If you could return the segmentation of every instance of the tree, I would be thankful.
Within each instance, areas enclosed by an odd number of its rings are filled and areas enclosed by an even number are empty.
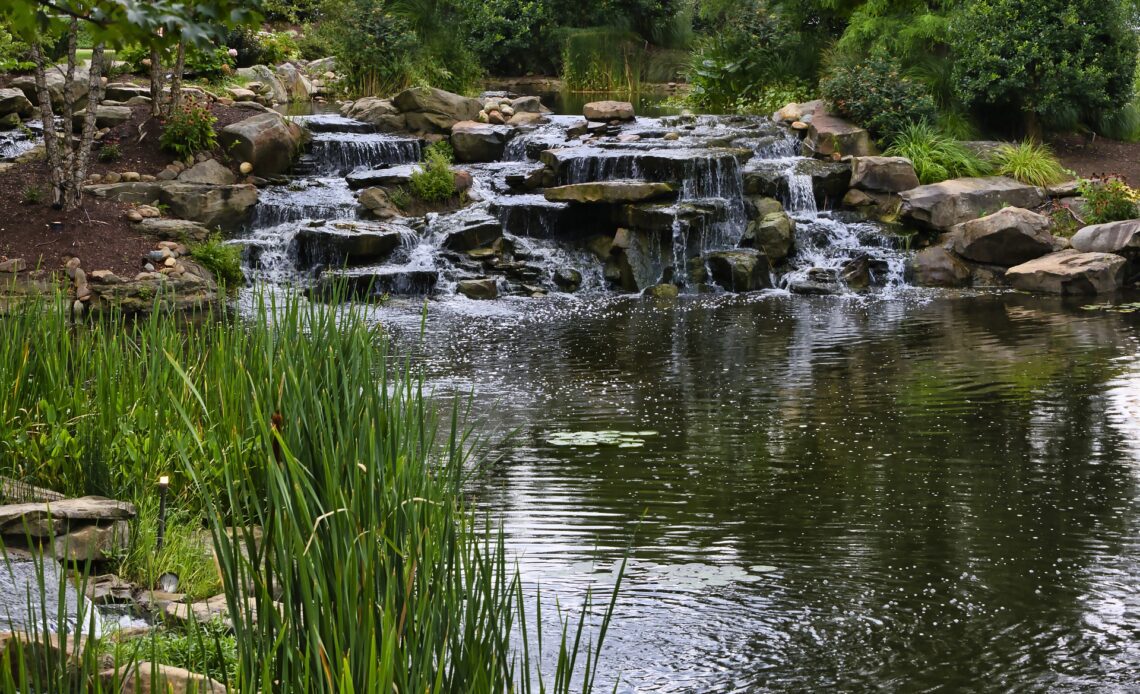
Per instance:
[[[106,47],[118,48],[130,43],[162,49],[176,41],[205,42],[223,27],[251,20],[255,15],[260,0],[202,0],[186,3],[175,0],[5,0],[0,10],[13,32],[29,45],[33,62],[52,188],[52,205],[58,208],[71,209],[79,207],[95,135],[97,110],[103,99],[103,62]],[[62,114],[65,130],[61,137],[55,126],[55,114],[48,83],[49,72],[59,70],[62,76]],[[85,84],[77,78],[77,44],[81,27],[92,38],[93,48]],[[48,56],[47,45],[59,37],[65,37],[67,58],[66,66],[56,67]],[[77,106],[85,95],[86,111],[78,140],[73,142],[70,132]],[[151,94],[157,100],[161,94]]]
[[[961,100],[979,110],[988,109],[998,113],[1011,110],[1020,115],[1025,130],[1031,137],[1039,137],[1044,126],[1069,127],[1092,118],[1100,111],[1115,109],[1131,98],[1137,58],[1137,39],[1129,24],[1130,10],[1119,0],[971,0],[952,21],[950,34],[955,54],[954,77],[956,90]]]

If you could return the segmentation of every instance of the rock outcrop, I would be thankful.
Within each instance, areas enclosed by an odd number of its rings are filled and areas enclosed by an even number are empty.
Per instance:
[[[408,129],[419,132],[448,134],[456,123],[464,121],[477,121],[482,105],[478,100],[465,97],[439,89],[427,87],[416,87],[404,91],[393,98],[392,103],[405,117]]]
[[[1009,269],[1005,275],[1015,288],[1025,291],[1069,295],[1091,295],[1117,292],[1123,285],[1126,260],[1122,257],[1111,253],[1090,252],[1084,253],[1075,249],[1069,249],[1047,255]]]
[[[546,199],[553,202],[568,202],[582,204],[611,204],[634,203],[670,198],[676,195],[676,189],[670,184],[658,182],[630,181],[605,181],[590,183],[581,183],[549,188],[544,193]]]
[[[818,156],[827,157],[837,157],[844,156],[863,157],[875,155],[877,152],[869,133],[864,129],[835,116],[816,113],[811,121],[806,142],[807,147]]]
[[[739,249],[728,251],[720,251],[708,255],[705,260],[712,280],[724,289],[733,292],[747,292],[771,287],[769,262],[767,258],[759,251],[752,249]]]
[[[1113,253],[1130,257],[1140,256],[1140,220],[1126,220],[1088,226],[1081,229],[1072,237],[1071,242],[1073,248],[1082,252],[1096,252]]]
[[[874,192],[897,193],[918,187],[920,183],[911,160],[901,157],[857,157],[852,160],[850,187],[866,191]]]
[[[965,222],[956,228],[957,233],[953,250],[965,259],[980,263],[1007,266],[1017,265],[1050,253],[1054,250],[1054,239],[1050,232],[1051,222],[1049,218],[1021,208],[1008,207],[987,216]]]
[[[235,229],[246,222],[258,200],[257,187],[247,184],[241,184],[226,186],[217,186],[205,184],[174,182],[160,186],[160,201],[168,206],[172,215],[177,218],[201,223],[207,227],[219,227],[225,229]]]
[[[262,177],[277,175],[288,170],[298,156],[305,141],[305,132],[299,125],[275,113],[263,113],[227,126],[219,133],[219,143],[234,156],[253,165],[253,172]]]
[[[589,121],[599,121],[603,122],[616,121],[631,121],[635,119],[635,112],[632,103],[615,101],[600,101],[584,104],[583,115]]]
[[[504,126],[487,124],[470,121],[460,121],[451,128],[451,143],[457,161],[469,163],[497,161],[502,158],[505,147],[510,135],[510,129]]]
[[[958,224],[981,217],[1007,206],[1029,209],[1036,208],[1045,202],[1045,193],[1041,188],[1020,183],[1010,177],[992,177],[952,179],[935,184],[925,185],[900,193],[902,201],[901,213],[903,218],[930,229],[945,231]]]

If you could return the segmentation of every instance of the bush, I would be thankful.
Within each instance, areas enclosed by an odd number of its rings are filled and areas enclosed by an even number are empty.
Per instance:
[[[43,194],[41,189],[37,186],[29,184],[22,189],[22,202],[26,205],[31,205],[38,204],[42,199]]]
[[[160,142],[162,148],[173,152],[181,158],[187,158],[199,152],[214,148],[217,144],[216,133],[214,126],[217,120],[207,108],[190,99],[185,99],[179,109],[175,110],[165,122]]]
[[[1090,224],[1096,224],[1137,218],[1137,202],[1140,198],[1140,191],[1132,188],[1120,177],[1111,175],[1099,180],[1082,180],[1079,185],[1080,194],[1088,200],[1088,210],[1085,221]]]
[[[451,169],[452,153],[450,146],[445,142],[439,142],[428,147],[425,153],[425,162],[411,176],[410,184],[411,193],[416,197],[426,202],[439,202],[450,198],[455,195],[456,190],[454,174]]]
[[[234,66],[234,60],[229,54],[225,47],[215,47],[199,48],[192,46],[187,46],[185,61],[185,74],[210,81],[217,80],[231,73]]]
[[[822,95],[837,114],[846,118],[867,129],[880,142],[886,141],[912,124],[923,121],[932,122],[936,115],[934,101],[926,86],[904,76],[898,63],[891,59],[880,57],[872,57],[864,62],[858,63],[845,61],[835,65],[821,83]]]
[[[225,39],[225,46],[237,52],[236,67],[248,67],[259,64],[275,65],[297,57],[300,53],[297,41],[289,32],[270,32],[258,31],[249,27],[238,27],[229,32]]]
[[[990,175],[992,169],[987,163],[959,142],[941,133],[923,121],[906,126],[895,136],[892,145],[884,152],[889,156],[905,157],[911,161],[922,184],[935,183],[952,178]]]
[[[29,59],[29,46],[8,32],[4,27],[0,25],[0,73],[31,69],[32,65]]]
[[[1036,186],[1045,186],[1060,182],[1067,178],[1067,172],[1047,145],[1026,141],[1016,145],[1002,145],[991,160],[997,174],[1014,178],[1023,183]]]
[[[233,244],[227,244],[218,236],[213,236],[206,241],[191,248],[191,256],[194,260],[214,274],[219,283],[231,288],[235,287],[244,281],[244,275],[241,268],[241,247]]]
[[[122,154],[120,146],[116,143],[108,142],[104,141],[101,145],[98,154],[98,158],[100,162],[109,163],[117,161],[121,158]]]

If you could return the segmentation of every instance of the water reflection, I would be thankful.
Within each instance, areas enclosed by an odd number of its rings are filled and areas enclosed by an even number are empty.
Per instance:
[[[1140,389],[1136,317],[1083,311],[1077,305],[1016,295],[930,296],[891,301],[770,296],[716,297],[665,304],[620,298],[585,302],[498,303],[490,316],[483,305],[459,300],[432,306],[426,341],[419,342],[419,313],[398,304],[378,311],[404,349],[417,353],[439,392],[474,392],[474,416],[493,437],[515,432],[493,451],[501,456],[471,493],[480,505],[500,515],[525,577],[572,606],[587,583],[610,584],[613,564],[630,546],[630,566],[605,662],[610,676],[621,673],[621,691],[760,691],[845,690],[957,691],[1126,690],[1140,685],[1140,542],[1137,538]],[[660,431],[638,449],[557,447],[546,442],[550,431]]]

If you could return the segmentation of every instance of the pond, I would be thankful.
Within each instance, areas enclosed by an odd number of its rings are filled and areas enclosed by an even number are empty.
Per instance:
[[[952,294],[908,290],[892,296],[794,297],[781,292],[684,298],[663,303],[637,298],[480,302],[456,298],[430,304],[426,336],[421,341],[419,303],[394,301],[376,311],[404,351],[416,354],[437,394],[472,394],[472,422],[489,441],[493,463],[470,490],[479,507],[502,519],[508,544],[528,585],[574,611],[586,586],[608,591],[616,563],[628,555],[629,565],[605,653],[600,691],[646,692],[865,691],[1117,691],[1135,688],[1140,654],[1140,476],[1138,316],[1083,309],[1082,303],[1007,293]],[[590,445],[566,432],[636,431],[641,446]]]

